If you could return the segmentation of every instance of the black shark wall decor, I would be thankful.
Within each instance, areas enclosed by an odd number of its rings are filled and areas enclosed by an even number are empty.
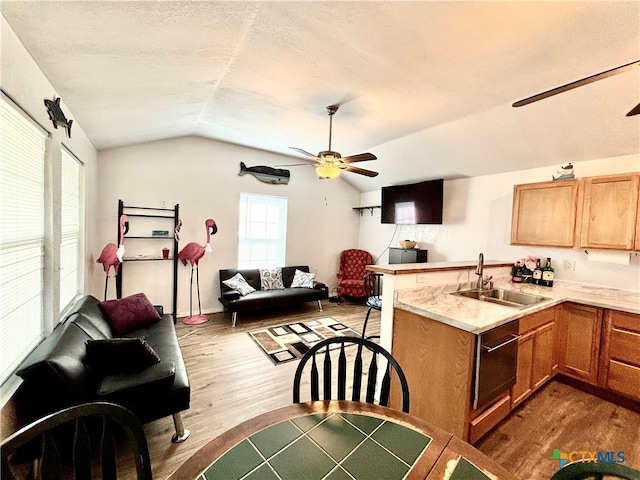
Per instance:
[[[290,174],[289,170],[273,168],[274,167],[264,166],[247,167],[244,162],[240,162],[240,170],[239,175],[251,174],[252,175],[259,180],[266,183],[275,184],[288,184],[290,178]]]
[[[60,106],[60,97],[55,97],[54,100],[50,100],[46,99],[44,101],[49,117],[53,124],[56,129],[60,126],[66,129],[67,137],[71,138],[70,132],[73,120],[67,120]]]

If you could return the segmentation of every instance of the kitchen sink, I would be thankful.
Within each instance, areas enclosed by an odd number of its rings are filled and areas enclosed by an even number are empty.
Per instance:
[[[482,301],[484,301],[517,308],[523,308],[537,304],[551,299],[547,297],[510,290],[494,289],[480,290],[476,289],[453,292],[453,294]]]

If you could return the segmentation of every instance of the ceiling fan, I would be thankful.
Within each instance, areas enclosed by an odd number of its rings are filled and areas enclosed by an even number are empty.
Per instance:
[[[378,172],[352,166],[349,164],[362,161],[377,160],[376,156],[370,153],[363,153],[345,157],[341,157],[340,153],[331,150],[332,128],[332,117],[337,111],[340,105],[331,105],[326,108],[330,119],[329,142],[328,150],[320,152],[316,155],[296,147],[289,147],[305,155],[314,159],[314,163],[308,164],[280,165],[283,166],[297,166],[302,165],[315,166],[317,174],[322,178],[334,178],[338,176],[342,170],[370,177],[378,176]]]
[[[558,87],[546,91],[526,98],[513,103],[512,107],[518,107],[526,105],[551,96],[556,95],[575,88],[630,70],[640,65],[640,60],[639,60],[610,69]],[[640,104],[638,104],[630,111],[625,116],[631,116],[640,114]]]

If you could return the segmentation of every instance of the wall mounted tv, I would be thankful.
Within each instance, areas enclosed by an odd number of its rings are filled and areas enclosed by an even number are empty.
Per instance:
[[[443,178],[419,183],[382,187],[381,223],[394,224],[442,224],[443,208]]]

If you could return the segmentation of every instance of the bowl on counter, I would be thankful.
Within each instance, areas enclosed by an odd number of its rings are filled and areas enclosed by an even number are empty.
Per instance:
[[[402,249],[414,249],[417,244],[417,242],[416,241],[404,240],[400,240],[399,243]]]

